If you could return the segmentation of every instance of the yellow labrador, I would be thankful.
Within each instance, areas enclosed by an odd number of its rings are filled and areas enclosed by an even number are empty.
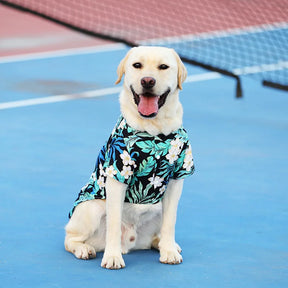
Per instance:
[[[178,55],[174,50],[162,47],[143,47],[131,48],[117,69],[118,77],[116,84],[120,83],[124,74],[124,83],[120,98],[121,115],[107,142],[99,153],[94,170],[87,185],[82,188],[70,214],[70,219],[66,227],[65,249],[79,258],[87,259],[96,257],[96,252],[105,250],[101,266],[110,269],[118,269],[126,266],[122,255],[133,249],[160,249],[160,263],[177,264],[182,262],[181,249],[175,241],[175,226],[178,202],[182,192],[183,179],[193,173],[194,169],[191,147],[187,134],[182,125],[183,110],[178,95],[187,74],[186,70]]]

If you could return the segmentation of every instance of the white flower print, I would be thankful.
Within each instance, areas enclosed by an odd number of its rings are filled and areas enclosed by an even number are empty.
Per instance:
[[[97,183],[99,187],[100,188],[106,187],[105,186],[105,182],[104,177],[99,177],[98,181],[97,179]]]
[[[170,148],[166,157],[169,161],[170,164],[172,164],[177,160],[182,148],[183,144],[183,143],[178,137],[170,142]]]
[[[103,170],[103,166],[100,162],[99,167],[99,172],[100,176],[106,176],[105,173],[104,168]]]
[[[117,172],[114,168],[112,164],[111,166],[107,167],[106,170],[106,175],[113,178],[113,176],[117,174]]]
[[[123,166],[123,169],[120,174],[122,175],[120,176],[124,176],[125,179],[128,179],[130,175],[131,176],[133,173],[133,171],[131,171],[131,166]]]
[[[174,150],[178,151],[178,155],[179,154],[182,148],[183,144],[183,142],[178,138],[175,139],[170,142],[171,147],[170,150]]]
[[[147,179],[151,182],[149,183],[154,186],[154,189],[158,188],[156,187],[161,187],[162,185],[162,183],[164,179],[158,176],[154,176],[156,175],[154,173],[153,176]]]
[[[122,158],[123,165],[135,165],[135,164],[134,160],[133,162],[129,154],[125,149],[121,155],[120,153],[121,160]]]
[[[193,164],[193,160],[192,159],[186,162],[184,162],[183,167],[185,169],[187,170],[185,171],[190,171],[192,168]]]
[[[164,184],[159,190],[159,191],[162,195],[166,190],[166,186]]]
[[[184,161],[183,168],[187,170],[185,171],[190,171],[192,169],[193,165],[193,159],[191,146],[190,144],[188,148],[185,152],[185,156]]]
[[[165,157],[168,159],[170,164],[172,164],[178,159],[179,151],[175,149],[171,148],[168,153]]]

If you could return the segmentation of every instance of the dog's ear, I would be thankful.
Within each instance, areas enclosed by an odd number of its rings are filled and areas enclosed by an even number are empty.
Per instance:
[[[184,81],[185,81],[187,76],[187,72],[186,68],[183,63],[181,59],[177,53],[172,49],[173,52],[175,56],[178,66],[178,87],[181,91],[182,89],[182,85]]]
[[[129,50],[125,56],[121,61],[119,64],[118,69],[117,67],[117,72],[118,78],[115,83],[116,84],[120,83],[122,78],[123,74],[125,74],[125,68],[126,62],[129,57],[130,53],[133,48]]]

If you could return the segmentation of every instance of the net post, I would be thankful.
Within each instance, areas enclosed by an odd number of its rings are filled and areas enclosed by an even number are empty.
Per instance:
[[[242,88],[241,81],[239,76],[236,76],[236,82],[237,80],[236,87],[236,98],[241,98],[243,97]]]
[[[243,97],[241,81],[239,76],[227,70],[226,70],[219,68],[203,63],[196,61],[196,60],[184,57],[183,56],[179,54],[179,55],[183,62],[197,66],[198,66],[207,70],[214,71],[212,72],[217,72],[223,75],[236,79],[236,98],[241,98]]]

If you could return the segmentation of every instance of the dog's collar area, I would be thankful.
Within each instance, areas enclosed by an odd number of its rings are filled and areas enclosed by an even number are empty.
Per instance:
[[[131,84],[130,88],[133,95],[134,101],[138,108],[141,100],[140,97],[151,98],[155,98],[154,101],[154,104],[157,103],[157,110],[155,106],[155,111],[151,111],[151,113],[143,113],[138,109],[139,114],[143,117],[148,118],[152,118],[156,116],[158,112],[159,109],[165,104],[166,100],[167,97],[171,90],[168,88],[166,92],[159,96],[160,95],[156,95],[148,91],[140,95],[136,93],[132,85]],[[153,100],[151,101],[152,103],[153,101]]]

